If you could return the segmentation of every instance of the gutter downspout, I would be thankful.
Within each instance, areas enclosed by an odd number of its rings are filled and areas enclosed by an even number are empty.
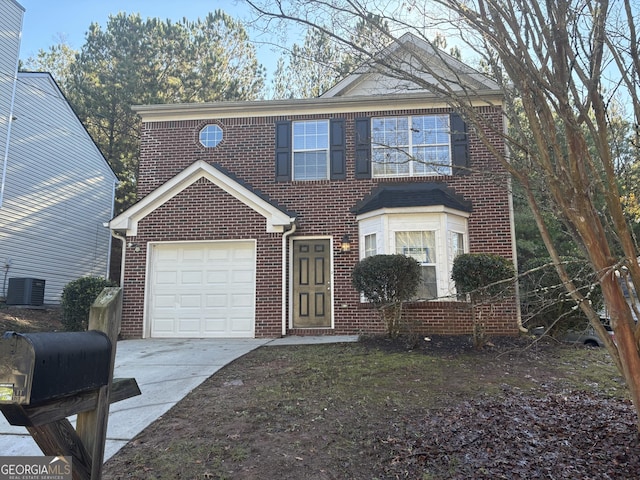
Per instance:
[[[113,231],[109,230],[111,231],[111,235],[110,235],[108,244],[106,270],[105,278],[110,278],[111,263],[112,243],[111,239],[114,235],[113,236]],[[117,186],[119,182],[116,180],[113,184],[111,203],[111,207],[110,218],[114,218],[115,206],[115,198]],[[103,225],[109,228],[109,223],[107,222]],[[122,240],[122,238],[116,237]]]
[[[121,264],[120,281],[120,288],[124,288],[125,261],[126,253],[126,237],[120,235],[113,230],[111,230],[111,235],[115,238],[121,240],[122,244]]]
[[[287,266],[287,243],[289,236],[295,232],[297,227],[295,222],[294,222],[291,229],[284,233],[282,237],[282,290],[282,337],[286,336],[287,305],[287,275],[288,271]]]
[[[512,254],[512,259],[517,279],[518,277],[518,269],[517,244],[515,226],[515,218],[513,198],[513,189],[511,176],[509,175],[507,179],[508,196],[509,216],[511,234]],[[520,333],[528,333],[528,329],[523,326],[520,302],[519,282],[517,280],[514,285],[517,316],[517,325]],[[505,114],[504,116],[503,129],[506,138],[508,131],[508,120]],[[505,143],[506,158],[509,158],[509,149],[507,144]],[[503,111],[505,110],[503,102]]]

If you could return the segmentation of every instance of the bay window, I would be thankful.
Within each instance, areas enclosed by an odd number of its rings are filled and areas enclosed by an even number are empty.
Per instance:
[[[468,212],[453,210],[440,205],[435,206],[413,207],[411,211],[388,208],[372,211],[357,215],[361,249],[359,257],[363,258],[377,254],[402,254],[416,259],[421,265],[421,281],[415,297],[415,301],[436,300],[456,300],[455,286],[450,277],[455,257],[466,251],[468,230],[467,224]]]

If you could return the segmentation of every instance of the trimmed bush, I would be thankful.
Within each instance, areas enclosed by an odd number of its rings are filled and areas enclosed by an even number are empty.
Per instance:
[[[61,298],[62,316],[62,323],[66,331],[83,331],[87,330],[90,311],[91,306],[95,300],[105,287],[115,286],[115,284],[109,280],[97,277],[83,277],[70,282],[64,287]]]
[[[394,337],[399,334],[403,303],[413,298],[417,291],[421,277],[421,266],[415,259],[399,254],[390,255],[376,255],[363,259],[356,265],[352,273],[352,282],[355,288],[363,294],[378,310],[387,327],[387,331],[390,337]]]
[[[470,294],[472,302],[476,303],[487,300],[503,298],[513,294],[513,283],[504,281],[510,279],[515,279],[515,271],[512,261],[495,254],[478,253],[480,254],[462,254],[455,258],[451,277],[455,283],[458,294]]]
[[[492,254],[481,253],[477,254],[462,254],[455,258],[451,276],[456,285],[458,295],[469,295],[471,302],[471,308],[475,309],[476,305],[498,301],[513,294],[516,274],[512,261],[498,255]],[[473,313],[473,342],[475,347],[479,349],[484,347],[488,341],[485,334],[484,323],[481,318],[482,311]]]

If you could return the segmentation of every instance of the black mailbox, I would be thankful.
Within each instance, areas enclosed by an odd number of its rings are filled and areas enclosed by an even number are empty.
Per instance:
[[[24,334],[7,331],[0,339],[0,404],[14,404],[35,405],[51,400],[98,388],[108,383],[111,358],[111,342],[105,333],[98,331],[62,332]]]

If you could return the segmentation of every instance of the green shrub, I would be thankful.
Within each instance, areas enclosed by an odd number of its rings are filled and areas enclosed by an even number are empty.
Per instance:
[[[477,254],[462,254],[455,258],[451,276],[456,286],[457,294],[470,296],[472,310],[478,304],[497,301],[514,294],[515,270],[513,264],[510,260],[495,254],[481,253]],[[473,312],[473,328],[472,332],[474,346],[479,349],[484,347],[488,340],[485,334],[484,323],[481,318],[482,311]]]
[[[90,311],[91,306],[95,300],[105,287],[114,286],[114,283],[103,278],[95,277],[83,277],[70,282],[64,287],[61,298],[62,316],[62,322],[65,330],[70,331],[82,331],[87,330]]]
[[[493,299],[499,299],[513,294],[513,283],[504,280],[515,279],[515,270],[511,261],[499,255],[480,253],[478,254],[463,254],[456,257],[452,270],[452,279],[455,283],[458,294],[470,294],[472,302],[476,303]]]
[[[355,288],[363,294],[368,301],[372,302],[379,312],[386,325],[389,336],[394,337],[399,334],[403,303],[413,298],[417,291],[421,277],[421,266],[415,259],[399,254],[391,255],[375,255],[361,260],[355,267],[352,273],[352,282]]]

